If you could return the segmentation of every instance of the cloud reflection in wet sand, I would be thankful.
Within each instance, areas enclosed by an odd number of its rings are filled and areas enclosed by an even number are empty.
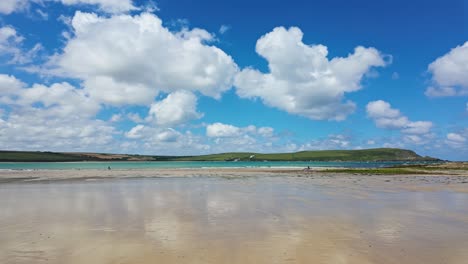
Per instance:
[[[272,263],[461,263],[468,258],[468,223],[466,219],[468,204],[468,193],[385,191],[327,186],[316,185],[306,179],[286,177],[237,179],[193,178],[108,180],[93,182],[53,183],[45,184],[7,184],[0,187],[0,263],[136,263]]]

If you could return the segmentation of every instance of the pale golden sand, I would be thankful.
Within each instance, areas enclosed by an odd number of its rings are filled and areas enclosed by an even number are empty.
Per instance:
[[[0,259],[0,263],[193,263],[410,263],[439,263],[458,264],[468,263],[468,176],[366,176],[342,174],[305,173],[297,170],[237,169],[200,169],[194,170],[166,169],[162,170],[116,170],[0,171]]]

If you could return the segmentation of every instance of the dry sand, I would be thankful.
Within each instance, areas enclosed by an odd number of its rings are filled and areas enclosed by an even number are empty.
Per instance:
[[[377,263],[438,263],[459,264],[468,263],[468,176],[406,175],[384,176],[312,173],[290,169],[164,169],[160,170],[68,170],[0,171],[0,263],[184,263]]]

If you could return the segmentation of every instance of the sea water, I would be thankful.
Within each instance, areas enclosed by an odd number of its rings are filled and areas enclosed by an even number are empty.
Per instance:
[[[240,161],[236,162],[230,161],[151,161],[139,162],[110,161],[106,162],[0,162],[0,170],[23,170],[46,169],[105,169],[109,166],[113,169],[146,169],[169,168],[272,168],[270,167],[279,168],[283,167],[288,168],[323,167],[335,167],[358,168],[376,168],[407,164],[421,164],[421,162],[347,162],[328,162],[306,161]]]

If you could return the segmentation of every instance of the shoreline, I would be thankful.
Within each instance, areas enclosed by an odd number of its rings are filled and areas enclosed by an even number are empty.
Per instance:
[[[0,180],[19,178],[39,180],[59,180],[76,179],[92,177],[102,179],[138,178],[187,177],[202,176],[211,177],[227,175],[243,177],[248,176],[274,176],[280,174],[295,174],[305,172],[296,168],[171,168],[157,169],[144,168],[140,169],[57,169],[42,169],[20,170],[0,170]]]
[[[278,177],[294,179],[304,179],[309,184],[336,188],[381,189],[390,189],[395,190],[400,189],[416,191],[450,191],[468,193],[468,174],[465,170],[457,174],[446,174],[435,172],[431,174],[393,174],[351,173],[344,168],[345,172],[327,172],[325,168],[313,169],[306,171],[295,168],[284,169],[274,168],[235,168],[212,168],[198,169],[179,168],[175,169],[115,169],[110,170],[96,169],[76,170],[72,169],[62,170],[30,170],[0,171],[0,185],[11,184],[20,184],[66,182],[76,182],[118,180],[143,179],[174,178],[198,178],[231,179],[265,178]]]

